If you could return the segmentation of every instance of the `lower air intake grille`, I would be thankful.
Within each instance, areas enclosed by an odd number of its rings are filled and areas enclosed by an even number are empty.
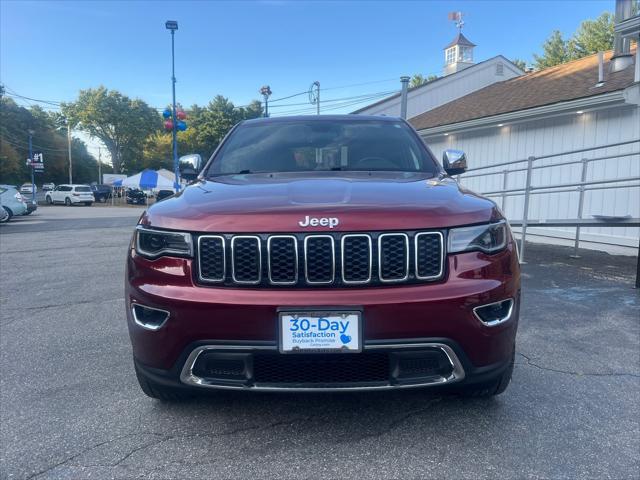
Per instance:
[[[385,353],[363,353],[359,354],[293,354],[289,355],[267,354],[254,354],[254,379],[256,383],[298,384],[302,383],[321,384],[333,384],[363,382],[385,382],[389,381],[390,369],[389,356]]]

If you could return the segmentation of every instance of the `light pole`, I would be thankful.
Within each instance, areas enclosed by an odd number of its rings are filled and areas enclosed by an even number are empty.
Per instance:
[[[58,121],[58,125],[56,129],[57,131],[61,131],[65,127],[67,130],[68,152],[68,158],[69,164],[68,168],[69,184],[73,184],[72,177],[72,167],[71,144],[70,121],[64,116],[60,116]],[[62,124],[64,121],[64,125]]]
[[[72,173],[72,163],[71,146],[71,142],[70,123],[68,119],[66,119],[67,132],[68,148],[69,170],[68,168],[69,180],[69,184],[73,184]]]
[[[259,92],[260,93],[262,94],[264,99],[265,107],[264,117],[269,117],[268,108],[268,100],[269,96],[271,96],[272,92],[270,88],[270,86],[266,85],[262,86]]]
[[[29,158],[31,165],[31,169],[32,191],[32,200],[34,204],[36,203],[35,180],[33,160],[32,138],[35,130],[29,129],[28,132],[28,138]]]
[[[178,22],[169,20],[171,21],[166,21],[165,28],[171,31],[172,69],[172,141],[173,151],[174,173],[175,176],[174,187],[178,192],[180,188],[179,169],[178,155],[177,140],[177,127],[176,104],[175,86],[176,82],[175,73],[175,62],[174,39],[175,32],[178,28]]]
[[[98,147],[98,184],[102,184],[101,164],[101,149],[102,148]]]

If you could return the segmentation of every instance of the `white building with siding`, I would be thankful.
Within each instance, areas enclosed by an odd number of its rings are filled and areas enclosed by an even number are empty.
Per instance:
[[[473,50],[475,45],[459,33],[453,41],[445,47],[445,64],[444,71],[445,75],[420,86],[409,89],[407,97],[407,117],[411,118],[492,84],[522,75],[522,71],[510,61],[501,55],[473,64]],[[401,102],[401,95],[398,93],[377,102],[355,111],[354,114],[400,116]]]
[[[579,150],[584,151],[538,160],[533,165],[540,166],[579,161],[573,164],[533,170],[531,185],[536,186],[581,182],[582,160],[616,156],[589,162],[586,171],[586,181],[640,178],[640,124],[637,56],[626,54],[619,64],[609,51],[600,65],[598,54],[568,63],[494,84],[409,119],[435,154],[440,157],[446,148],[465,150],[470,168],[520,160],[524,162],[469,173],[461,177],[462,184],[477,192],[494,192],[525,187],[526,158],[553,155]],[[584,195],[583,218],[591,218],[595,215],[640,218],[640,189],[637,181],[615,183],[620,188],[587,190]],[[579,189],[571,186],[570,191],[531,195],[528,219],[536,220],[577,218]],[[581,241],[637,247],[640,231],[634,227],[591,227],[581,229]],[[497,192],[492,198],[505,210],[508,219],[519,220],[523,219],[524,195],[503,196]],[[576,228],[529,228],[528,233],[563,238],[574,238]],[[521,170],[508,174],[505,183],[504,169]],[[595,148],[624,142],[630,143],[604,148]],[[600,67],[604,77],[599,78]]]

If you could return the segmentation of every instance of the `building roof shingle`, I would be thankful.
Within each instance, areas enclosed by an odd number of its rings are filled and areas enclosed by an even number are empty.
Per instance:
[[[506,113],[597,95],[623,89],[634,83],[634,65],[617,72],[609,72],[609,61],[612,55],[610,50],[604,54],[604,83],[601,87],[596,86],[598,79],[598,58],[597,54],[532,73],[493,84],[429,111],[414,117],[408,120],[417,130],[421,130]]]

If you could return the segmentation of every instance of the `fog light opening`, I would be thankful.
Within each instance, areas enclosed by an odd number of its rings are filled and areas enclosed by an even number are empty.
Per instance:
[[[169,317],[170,313],[164,310],[133,303],[132,308],[132,313],[134,321],[137,325],[149,330],[158,330],[163,326]]]
[[[474,314],[481,322],[487,326],[494,326],[508,321],[511,317],[514,304],[513,299],[507,299],[502,301],[480,306],[473,309]]]

